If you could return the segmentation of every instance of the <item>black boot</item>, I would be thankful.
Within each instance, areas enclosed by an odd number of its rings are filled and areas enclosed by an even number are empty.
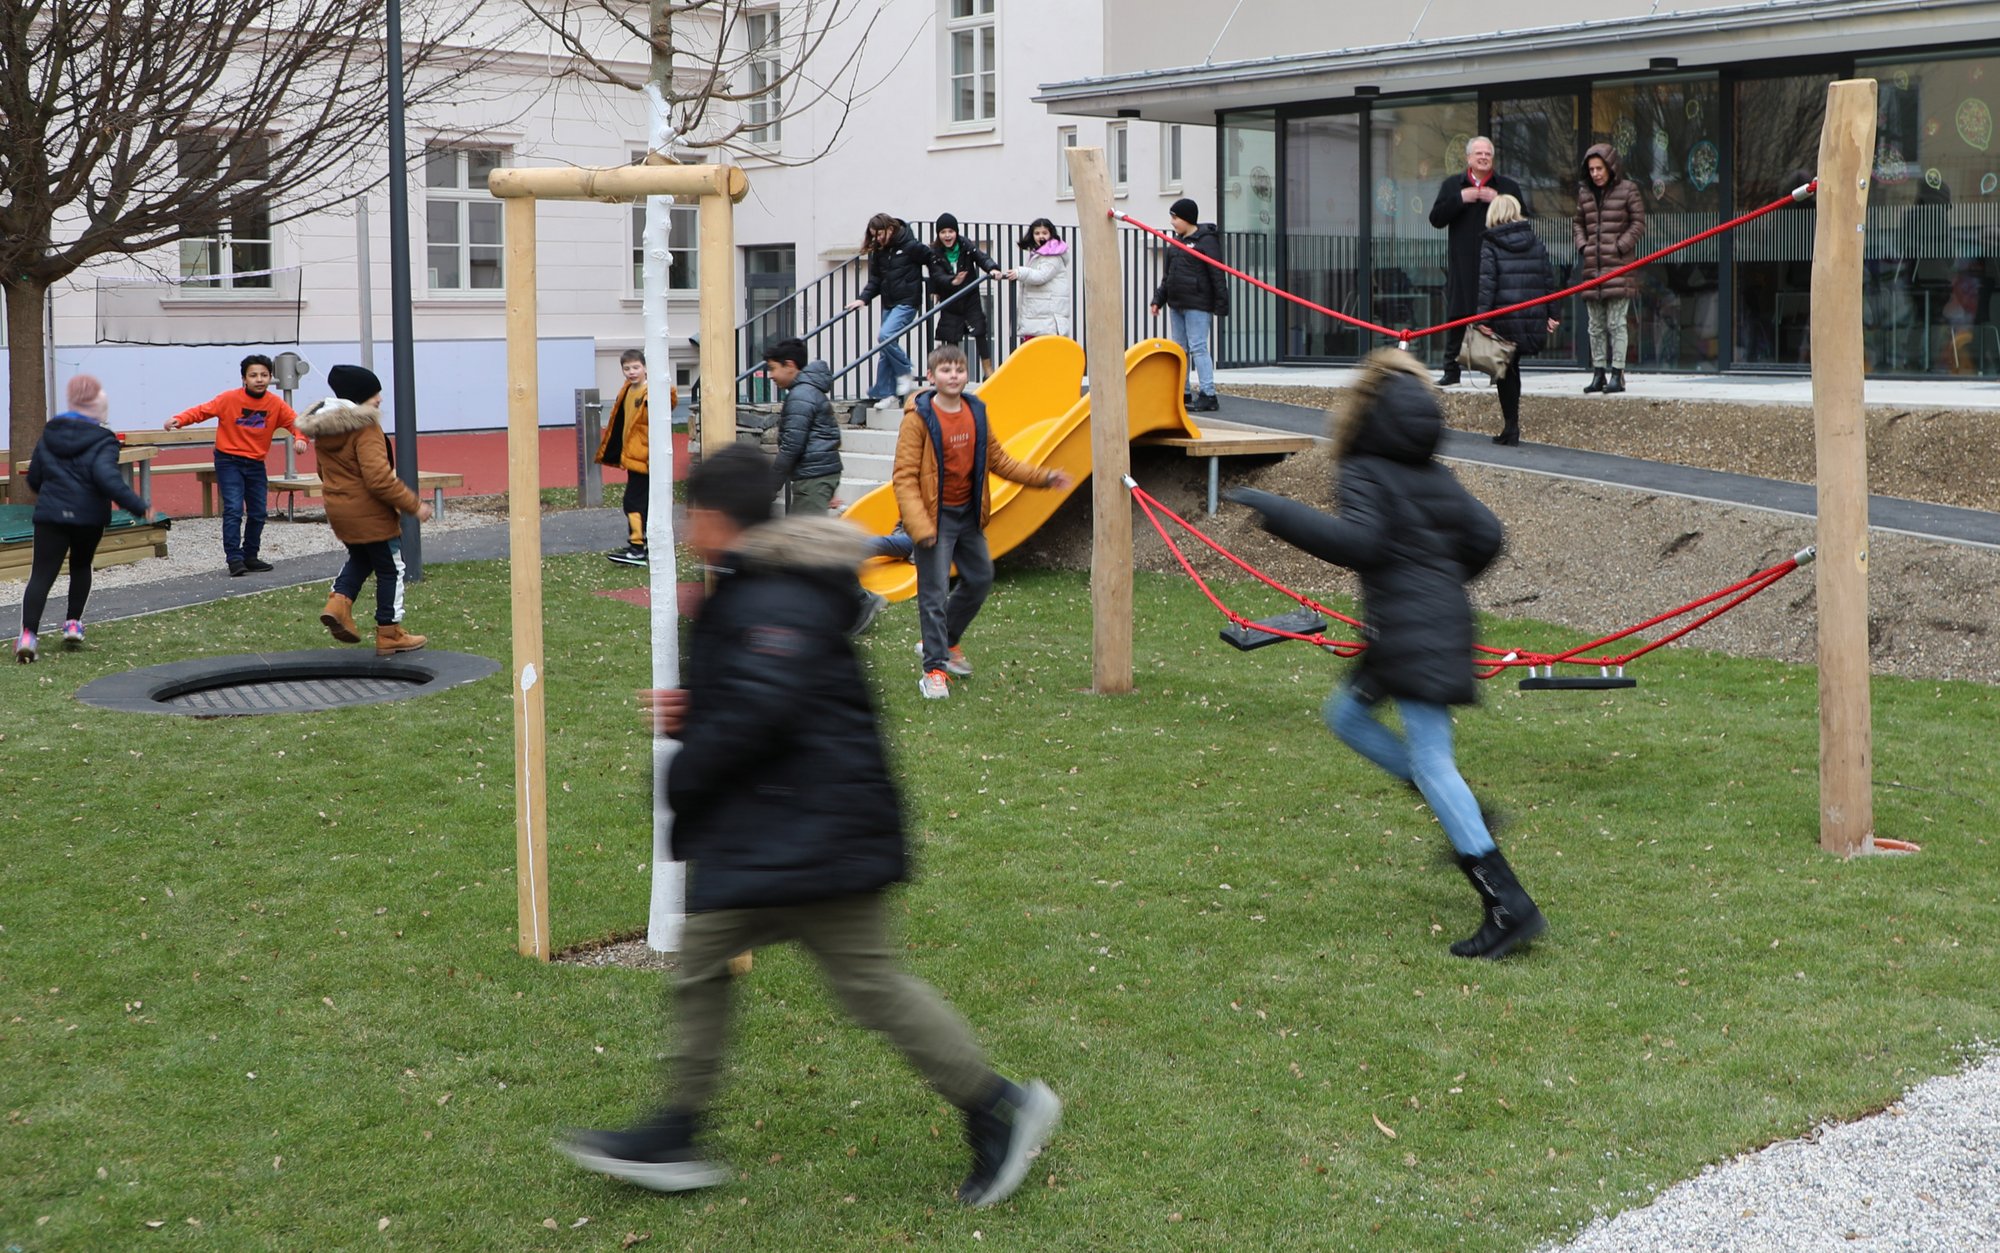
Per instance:
[[[1615,369],[1610,372],[1609,379],[1604,388],[1604,393],[1608,395],[1620,393],[1626,391],[1623,369]]]
[[[1519,883],[1497,847],[1489,853],[1478,857],[1460,856],[1459,866],[1485,905],[1484,923],[1476,934],[1450,946],[1454,956],[1498,960],[1542,933],[1546,928],[1546,919]]]
[[[1509,446],[1515,446],[1519,444],[1519,429],[1518,422],[1504,424],[1502,432],[1494,437],[1493,441],[1496,445]]]
[[[1436,382],[1439,387],[1450,387],[1458,385],[1461,380],[1461,368],[1454,363],[1446,365]]]
[[[1585,394],[1600,393],[1606,391],[1606,370],[1602,368],[1595,368],[1590,381],[1583,390]]]

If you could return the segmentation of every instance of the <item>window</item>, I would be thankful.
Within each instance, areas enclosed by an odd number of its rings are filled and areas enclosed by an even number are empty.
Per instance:
[[[218,235],[180,241],[180,270],[183,286],[214,292],[243,290],[266,291],[273,285],[270,202],[259,195],[235,214],[221,220]],[[205,182],[213,180],[222,195],[234,184],[264,179],[268,143],[261,137],[209,132],[186,136],[178,141],[178,172],[183,179]]]
[[[955,126],[970,127],[991,124],[997,117],[997,77],[996,0],[945,0],[949,74],[949,121]]]
[[[748,58],[749,89],[753,94],[747,105],[749,128],[744,133],[745,139],[753,143],[770,146],[778,144],[781,134],[782,102],[779,81],[782,76],[779,39],[779,13],[773,11],[746,15],[745,23]]]
[[[675,204],[670,210],[669,231],[670,259],[666,285],[670,292],[695,291],[698,287],[699,229],[699,206]],[[646,202],[642,197],[631,206],[631,290],[634,295],[643,294],[644,239],[646,220]]]
[[[1122,195],[1127,192],[1129,181],[1129,129],[1127,124],[1121,122],[1108,125],[1107,132],[1106,156],[1115,195]]]
[[[498,291],[503,287],[504,240],[501,203],[487,193],[488,174],[503,164],[502,149],[431,147],[426,150],[424,169],[426,196],[425,209],[427,236],[427,287],[431,292]]]
[[[1068,199],[1074,197],[1074,188],[1067,154],[1069,150],[1078,146],[1078,129],[1074,126],[1066,126],[1058,128],[1057,176],[1056,183],[1058,199]]]
[[[1161,190],[1175,192],[1182,190],[1183,184],[1182,161],[1182,126],[1178,124],[1162,125],[1160,132]]]

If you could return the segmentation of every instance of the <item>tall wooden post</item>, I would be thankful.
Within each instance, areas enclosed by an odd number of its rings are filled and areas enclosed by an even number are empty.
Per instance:
[[[1819,151],[1816,232],[1811,294],[1810,325],[1818,491],[1817,597],[1820,722],[1820,841],[1822,849],[1847,857],[1871,850],[1873,833],[1867,570],[1868,548],[1868,495],[1861,304],[1867,194],[1875,146],[1877,85],[1872,79],[1830,83]]]
[[[1093,527],[1092,588],[1093,636],[1093,690],[1100,694],[1129,693],[1133,688],[1132,634],[1133,576],[1132,505],[1123,481],[1129,472],[1129,426],[1125,369],[1124,300],[1116,223],[1111,217],[1114,197],[1102,148],[1070,148],[1066,153],[1076,198],[1085,297],[1085,352],[1090,381]]]
[[[727,167],[725,186],[701,198],[699,220],[700,311],[700,367],[703,387],[699,431],[692,433],[703,455],[713,453],[735,440],[736,375],[739,370],[735,337],[736,290],[732,202],[747,192],[747,176],[740,168]]]
[[[539,447],[535,198],[522,197],[505,200],[508,384],[508,432],[510,569],[513,646],[512,695],[515,712],[517,943],[519,953],[545,961],[549,959],[549,905],[546,866],[545,730]]]

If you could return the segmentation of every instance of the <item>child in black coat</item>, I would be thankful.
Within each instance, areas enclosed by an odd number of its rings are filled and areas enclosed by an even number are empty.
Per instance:
[[[1335,442],[1340,454],[1335,515],[1265,492],[1238,488],[1226,497],[1262,513],[1264,529],[1311,554],[1358,571],[1369,643],[1347,685],[1330,696],[1323,712],[1330,729],[1355,751],[1418,791],[1434,811],[1458,855],[1458,864],[1484,903],[1484,923],[1476,935],[1451,945],[1456,956],[1499,959],[1539,934],[1547,925],[1493,842],[1486,818],[1454,763],[1450,706],[1476,703],[1473,612],[1464,589],[1498,554],[1504,541],[1500,522],[1433,456],[1444,424],[1438,396],[1423,367],[1405,350],[1389,349],[1366,357]],[[1395,699],[1405,731],[1400,737],[1377,719],[1384,698]]]

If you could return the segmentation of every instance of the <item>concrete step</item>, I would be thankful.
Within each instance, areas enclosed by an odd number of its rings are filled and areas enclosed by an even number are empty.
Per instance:
[[[890,429],[867,428],[844,426],[841,433],[841,445],[843,457],[854,455],[872,455],[893,456],[897,439],[897,431]]]
[[[893,475],[894,460],[892,456],[881,454],[857,454],[843,450],[842,461],[845,476],[883,481],[889,480]]]
[[[869,492],[881,486],[883,481],[844,474],[835,497],[845,505],[851,505]]]

